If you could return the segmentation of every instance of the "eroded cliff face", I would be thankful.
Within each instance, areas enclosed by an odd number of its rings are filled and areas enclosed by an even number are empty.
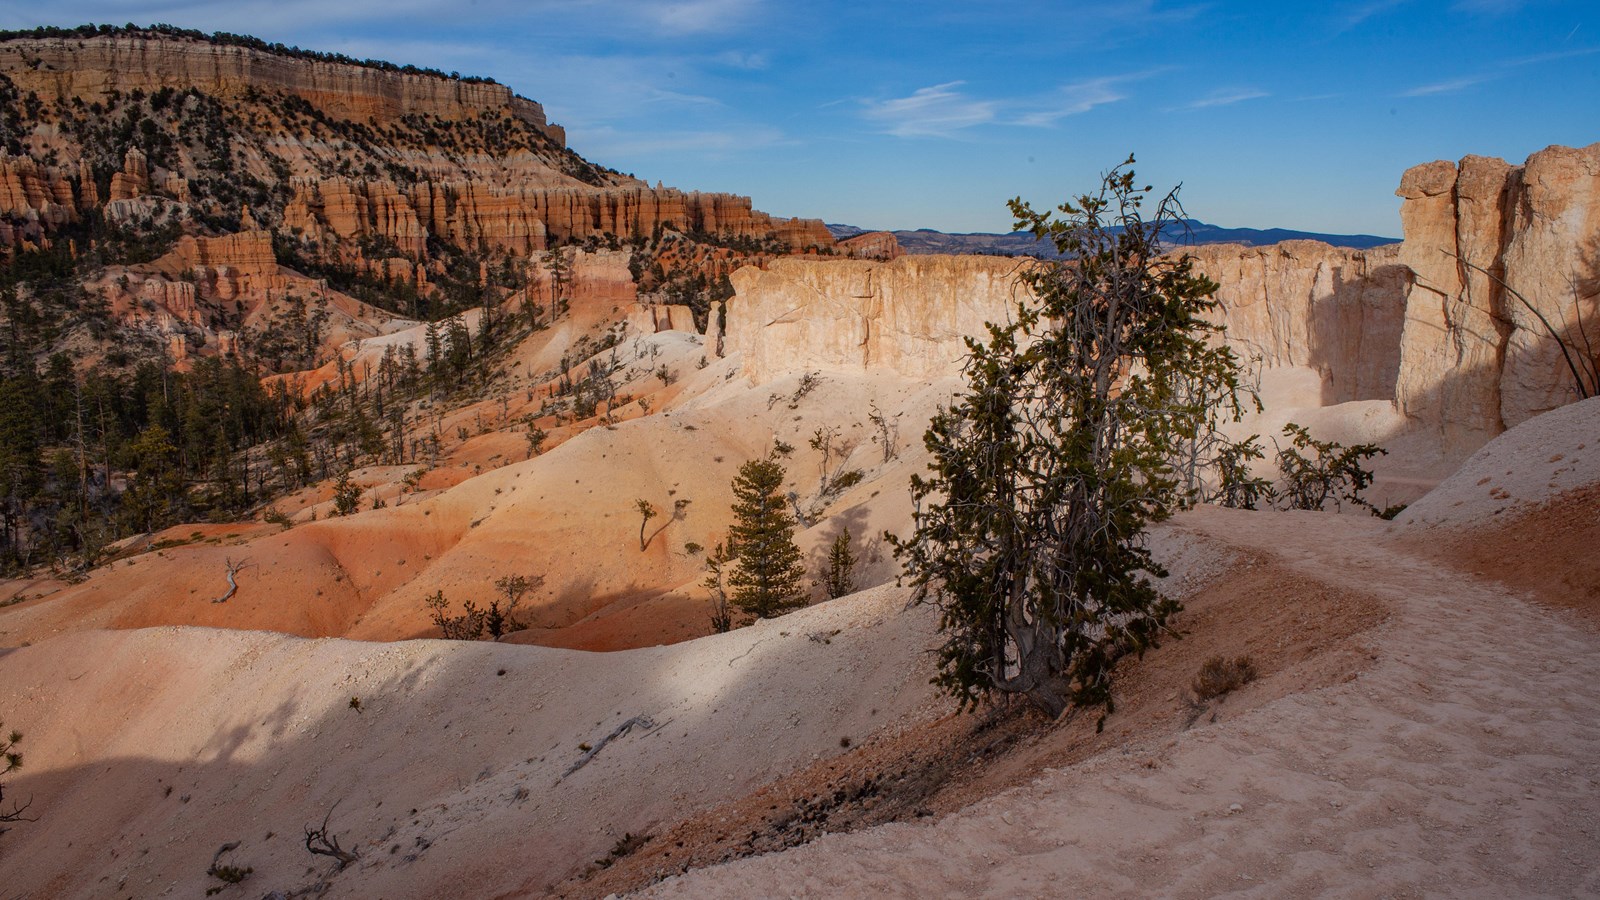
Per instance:
[[[854,260],[827,261],[776,259],[763,270],[745,267],[731,276],[736,295],[727,303],[726,351],[741,353],[743,373],[759,383],[794,371],[890,370],[911,378],[930,378],[956,374],[965,351],[964,336],[982,334],[985,322],[1004,320],[1027,291],[1015,277],[1026,261],[984,256],[905,256],[886,262]]]
[[[1270,377],[1274,371],[1314,372],[1320,388],[1290,398],[1294,405],[1327,406],[1354,401],[1389,401],[1450,460],[1461,460],[1505,428],[1577,398],[1561,341],[1580,367],[1595,365],[1600,339],[1600,143],[1586,148],[1548,147],[1520,166],[1481,157],[1415,166],[1402,179],[1404,243],[1363,251],[1298,240],[1261,248],[1219,244],[1192,249],[1200,270],[1219,282],[1220,320],[1234,349]],[[1015,302],[1017,262],[983,257],[917,256],[887,262],[783,260],[763,272],[745,269],[732,276],[737,295],[728,304],[727,351],[742,354],[745,374],[758,381],[809,369],[878,368],[921,379],[956,374],[965,336],[982,335],[984,322],[1004,319]]]
[[[1221,304],[1218,321],[1227,328],[1227,340],[1244,363],[1263,369],[1300,368],[1314,371],[1321,380],[1320,397],[1306,399],[1313,405],[1329,405],[1352,400],[1393,399],[1398,372],[1400,343],[1410,274],[1398,261],[1398,244],[1366,251],[1334,247],[1315,241],[1292,241],[1256,248],[1233,244],[1200,246],[1191,251],[1200,270],[1220,284],[1217,297]]]
[[[701,232],[726,238],[775,238],[791,248],[831,246],[831,238],[818,220],[780,220],[753,209],[749,197],[637,186],[540,188],[521,185],[496,186],[469,182],[400,184],[342,178],[298,181],[294,197],[284,211],[284,226],[312,241],[380,238],[413,258],[425,257],[429,235],[457,244],[479,243],[517,256],[546,250],[552,243],[580,241],[605,235],[630,236],[662,227],[685,233]]]
[[[1408,416],[1426,421],[1441,420],[1451,444],[1477,446],[1487,437],[1577,397],[1562,344],[1580,367],[1593,364],[1600,346],[1600,143],[1583,148],[1551,147],[1530,156],[1522,166],[1470,155],[1457,164],[1439,161],[1409,169],[1399,187],[1406,238],[1399,260],[1415,273],[1415,286],[1407,307],[1397,399]]]
[[[0,40],[0,95],[17,127],[8,129],[0,165],[0,243],[41,242],[94,207],[150,197],[179,204],[180,218],[263,227],[295,238],[323,258],[365,267],[375,248],[420,261],[434,255],[440,242],[467,252],[535,253],[559,242],[658,235],[662,230],[772,243],[783,251],[834,246],[821,221],[775,218],[754,209],[749,197],[657,187],[590,163],[565,148],[562,130],[548,123],[540,106],[500,85],[291,57],[198,39],[148,34]]]
[[[502,85],[286,57],[243,46],[232,46],[172,36],[107,36],[47,38],[0,42],[0,67],[19,89],[47,98],[77,98],[87,102],[103,101],[113,92],[197,89],[220,98],[240,100],[256,92],[278,90],[301,98],[329,115],[355,121],[396,119],[406,115],[423,114],[451,120],[475,116],[486,110],[503,110],[536,127],[559,143],[564,143],[564,130],[549,124],[540,104],[516,95]]]

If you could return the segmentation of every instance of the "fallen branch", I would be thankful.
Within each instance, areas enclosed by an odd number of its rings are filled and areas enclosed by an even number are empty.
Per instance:
[[[305,845],[307,850],[313,854],[333,857],[338,861],[337,870],[341,870],[357,859],[357,854],[352,851],[346,851],[340,845],[336,835],[330,836],[328,832],[328,823],[336,804],[329,810],[320,828],[312,829],[309,825],[305,829]]]
[[[589,763],[596,756],[612,741],[626,733],[636,726],[649,730],[656,728],[655,724],[649,716],[637,715],[623,722],[597,743],[567,769],[561,777],[566,778]]]
[[[212,600],[211,603],[223,603],[230,599],[238,591],[238,584],[236,578],[238,572],[250,566],[247,558],[235,563],[231,558],[227,558],[225,562],[227,569],[227,580],[229,584],[229,588],[225,594]]]

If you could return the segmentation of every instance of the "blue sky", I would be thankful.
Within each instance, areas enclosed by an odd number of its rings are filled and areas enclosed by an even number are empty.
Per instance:
[[[494,77],[543,105],[586,158],[671,186],[749,194],[761,210],[879,228],[1008,231],[1007,198],[1019,195],[1043,207],[1095,185],[1099,173],[1135,152],[1141,179],[1163,187],[1180,182],[1190,215],[1220,225],[1399,235],[1395,185],[1410,164],[1477,153],[1519,161],[1548,144],[1586,145],[1600,140],[1600,3],[1547,0],[1349,0],[1271,3],[1128,0],[987,3],[926,0],[916,3],[755,0],[288,0],[272,3],[171,0],[55,0],[0,4],[0,27],[136,22],[233,31],[300,46]]]

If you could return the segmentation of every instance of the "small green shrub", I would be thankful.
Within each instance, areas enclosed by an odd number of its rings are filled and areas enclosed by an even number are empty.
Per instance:
[[[1289,422],[1282,433],[1291,439],[1291,446],[1278,449],[1277,460],[1284,484],[1277,496],[1285,509],[1320,510],[1331,500],[1338,509],[1346,502],[1378,512],[1361,494],[1373,483],[1374,475],[1364,464],[1376,456],[1388,454],[1386,450],[1374,444],[1360,444],[1348,447],[1336,442],[1317,440],[1311,436],[1308,428]]]

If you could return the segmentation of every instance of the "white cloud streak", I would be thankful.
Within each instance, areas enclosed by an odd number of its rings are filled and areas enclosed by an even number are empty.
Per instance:
[[[1015,124],[1038,127],[1055,125],[1062,118],[1086,113],[1098,106],[1114,103],[1126,99],[1128,95],[1116,86],[1128,78],[1103,77],[1061,86],[1054,94],[1047,98],[1045,107],[1024,113],[1015,120]]]
[[[916,90],[907,97],[878,101],[865,101],[864,117],[876,123],[888,134],[903,137],[950,137],[967,128],[991,122],[996,118],[996,104],[992,101],[976,100],[958,90],[965,82],[955,81]]]
[[[1046,94],[1014,98],[977,98],[962,90],[966,82],[955,81],[918,89],[908,96],[884,100],[862,100],[864,118],[875,124],[885,133],[902,137],[954,137],[974,126],[993,124],[1029,127],[1050,127],[1067,117],[1087,113],[1098,107],[1127,99],[1128,94],[1120,85],[1150,77],[1154,71],[1116,76],[1105,76],[1064,84]]]
[[[1459,92],[1465,89],[1490,80],[1488,76],[1478,75],[1463,77],[1416,86],[1401,93],[1402,97],[1414,98]]]
[[[1197,110],[1232,105],[1250,100],[1264,98],[1271,95],[1267,92],[1252,88],[1217,90],[1204,97],[1193,101],[1185,106],[1184,109]]]

